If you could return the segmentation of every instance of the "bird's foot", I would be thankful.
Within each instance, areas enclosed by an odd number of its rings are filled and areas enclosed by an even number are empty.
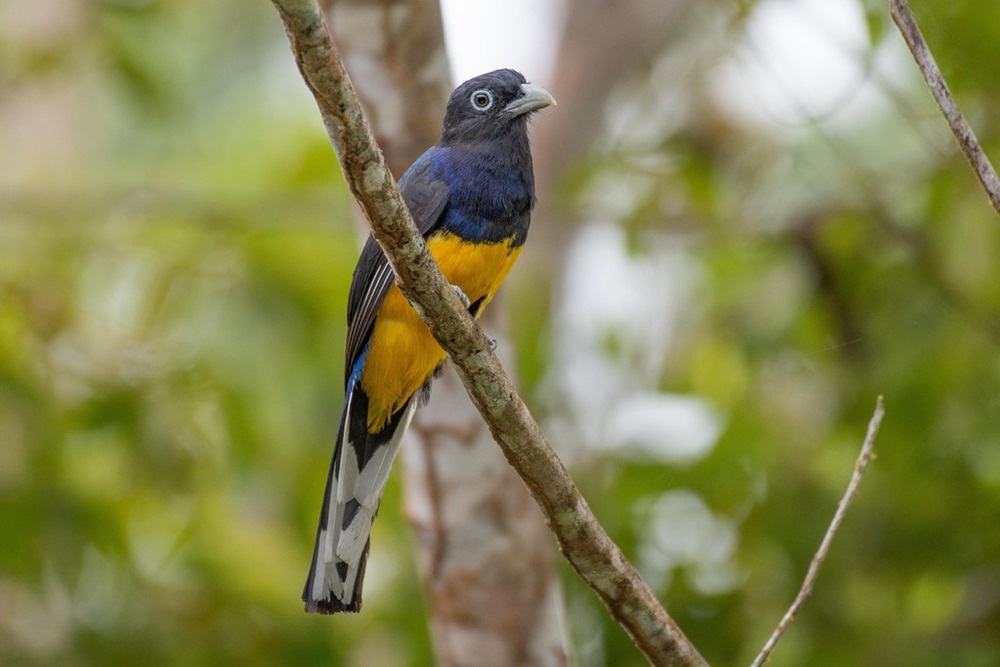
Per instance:
[[[452,285],[452,287],[459,298],[462,302],[465,308],[469,308],[471,304],[469,297],[465,294],[461,287],[457,285]]]
[[[491,351],[495,351],[497,347],[497,338],[487,335],[486,336],[487,343]]]

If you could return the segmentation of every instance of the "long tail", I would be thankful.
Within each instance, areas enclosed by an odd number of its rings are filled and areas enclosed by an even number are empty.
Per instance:
[[[370,531],[389,472],[403,436],[416,408],[417,400],[412,399],[394,414],[387,425],[378,433],[369,433],[367,427],[368,397],[358,385],[352,383],[341,420],[336,444],[327,481],[311,567],[302,595],[306,611],[319,613],[356,612],[360,610],[363,579],[369,548]]]

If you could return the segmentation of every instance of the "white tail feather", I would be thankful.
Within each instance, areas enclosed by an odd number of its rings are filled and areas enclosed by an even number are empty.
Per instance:
[[[378,447],[359,471],[356,451],[349,439],[349,429],[344,427],[337,473],[331,483],[330,506],[326,508],[327,521],[320,534],[313,579],[310,588],[311,597],[317,601],[327,601],[334,597],[346,606],[353,602],[356,585],[373,521],[394,460],[399,449],[403,436],[413,417],[418,401],[411,401],[400,419],[392,436],[386,443]],[[360,505],[347,526],[343,526],[344,510],[352,500]],[[346,565],[346,575],[342,578],[337,570],[337,564]],[[351,412],[350,398],[346,411]]]

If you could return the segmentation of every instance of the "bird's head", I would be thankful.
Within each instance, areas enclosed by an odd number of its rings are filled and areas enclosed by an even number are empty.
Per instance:
[[[472,142],[506,136],[517,130],[523,132],[528,118],[535,112],[548,106],[557,104],[554,98],[545,88],[527,82],[522,74],[512,69],[500,69],[472,78],[456,88],[449,100],[445,117],[441,143]]]

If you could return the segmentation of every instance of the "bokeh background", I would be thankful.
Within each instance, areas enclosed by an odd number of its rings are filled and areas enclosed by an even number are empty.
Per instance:
[[[525,256],[506,289],[505,306],[525,396],[600,518],[712,665],[748,664],[794,596],[853,467],[877,394],[885,394],[887,413],[873,463],[807,605],[774,654],[773,665],[997,665],[1000,653],[1000,224],[942,121],[881,2],[812,0],[604,2],[547,2],[541,52],[474,16],[448,24],[455,73],[480,65],[457,53],[456,35],[510,45],[528,61],[514,63],[565,101],[534,125],[541,203]],[[375,528],[378,574],[369,573],[364,614],[349,618],[306,617],[297,599],[312,547],[315,516],[340,407],[346,293],[358,248],[353,208],[316,110],[295,69],[280,21],[268,2],[169,0],[5,0],[0,6],[0,662],[14,665],[179,664],[424,665],[434,660],[396,474]],[[938,61],[990,156],[1000,157],[1000,4],[958,0],[913,7]],[[576,665],[640,665],[642,659],[584,586],[564,567],[565,630]],[[535,24],[533,8],[510,5],[514,24]]]

